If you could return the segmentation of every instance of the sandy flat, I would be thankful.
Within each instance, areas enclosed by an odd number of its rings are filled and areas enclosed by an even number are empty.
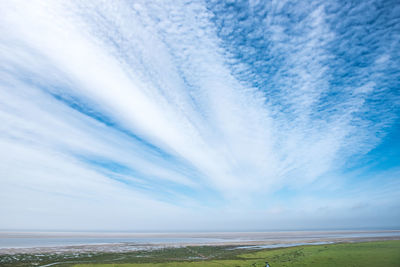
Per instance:
[[[23,238],[28,239],[45,240],[51,238],[104,238],[105,242],[101,244],[88,244],[59,246],[27,247],[14,248],[10,247],[0,248],[0,254],[6,254],[31,253],[35,254],[46,253],[68,253],[101,252],[125,252],[137,250],[143,250],[156,249],[170,247],[195,246],[209,245],[210,246],[255,246],[259,245],[263,246],[267,245],[284,246],[295,244],[329,243],[344,242],[358,242],[384,240],[400,240],[400,230],[389,230],[385,231],[293,231],[271,232],[223,232],[201,233],[82,233],[52,232],[0,232],[0,239],[5,240]],[[141,242],[117,242],[107,243],[107,238],[119,239],[120,238],[140,239]],[[157,239],[162,241],[156,241],[142,242],[147,239],[152,240]],[[180,241],[174,242],[175,238]],[[168,240],[166,243],[161,240]]]

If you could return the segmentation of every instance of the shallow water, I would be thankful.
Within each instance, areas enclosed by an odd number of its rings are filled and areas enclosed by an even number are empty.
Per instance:
[[[265,242],[265,245],[257,244],[258,247],[267,248],[286,246],[296,244],[304,244],[320,242],[329,242],[334,239],[386,238],[393,237],[400,238],[400,231],[392,231],[291,231],[269,232],[242,232],[178,233],[93,233],[71,232],[0,232],[0,248],[25,248],[48,247],[91,245],[103,244],[108,245],[126,244],[131,245],[172,245],[177,244],[181,245],[188,244],[218,244],[258,242],[260,243]]]
[[[101,238],[83,237],[85,238],[69,237],[62,238],[56,237],[5,237],[7,238],[2,237],[0,240],[0,248],[23,248],[42,247],[65,246],[85,245],[118,244],[153,244],[155,245],[160,244],[203,243],[207,243],[218,242],[218,239],[206,238],[137,238]]]

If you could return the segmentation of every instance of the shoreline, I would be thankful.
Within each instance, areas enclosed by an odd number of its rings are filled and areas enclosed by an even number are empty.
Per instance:
[[[289,246],[338,243],[364,242],[373,241],[400,240],[400,230],[385,230],[383,231],[308,231],[278,232],[269,232],[211,233],[117,233],[93,233],[82,235],[82,233],[51,233],[4,233],[0,232],[0,238],[34,238],[43,239],[65,237],[78,237],[124,238],[128,237],[133,238],[149,239],[154,238],[166,239],[170,238],[173,240],[166,242],[109,242],[48,246],[14,247],[6,247],[0,248],[0,255],[29,254],[55,254],[78,253],[121,253],[144,250],[153,250],[167,248],[194,247],[199,246],[222,246],[242,248],[244,249],[253,247],[268,248],[288,247]],[[187,241],[174,241],[174,239],[187,238]],[[210,240],[200,240],[202,237]]]
[[[365,242],[360,241],[324,244],[319,243],[297,244],[290,246],[273,247],[272,249],[264,248],[215,246],[179,247],[168,249],[156,249],[144,251],[118,252],[114,253],[106,252],[98,252],[90,253],[80,252],[76,253],[28,254],[0,255],[0,265],[5,267],[46,266],[73,266],[87,267],[104,266],[113,266],[125,264],[138,267],[149,266],[162,266],[166,267],[191,266],[264,266],[266,261],[270,262],[272,266],[317,266],[326,266],[327,262],[336,264],[328,266],[382,266],[393,267],[398,266],[399,261],[398,252],[400,248],[400,240]],[[295,264],[287,265],[288,260]]]

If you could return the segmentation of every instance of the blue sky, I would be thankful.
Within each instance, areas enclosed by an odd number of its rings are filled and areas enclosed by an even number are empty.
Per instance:
[[[3,1],[0,6],[0,195],[1,229],[36,229],[165,231],[360,228],[399,228],[400,217],[400,4],[396,1],[139,1]]]

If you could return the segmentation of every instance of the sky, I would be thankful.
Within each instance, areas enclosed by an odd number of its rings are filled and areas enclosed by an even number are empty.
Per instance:
[[[150,0],[116,1],[25,1],[13,0],[0,2],[0,229],[144,231],[260,231],[267,230],[400,228],[400,2],[388,0],[340,1],[331,0],[301,1],[222,1]]]

